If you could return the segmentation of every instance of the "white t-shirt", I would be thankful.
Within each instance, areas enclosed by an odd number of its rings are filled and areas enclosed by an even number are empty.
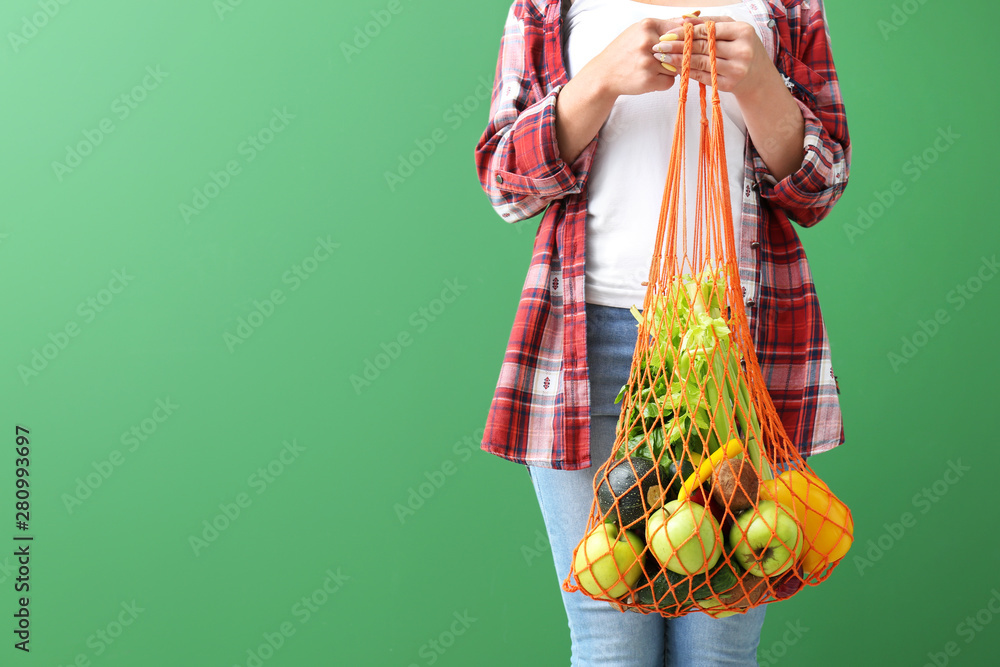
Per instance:
[[[624,308],[642,306],[647,288],[640,284],[648,279],[677,114],[679,81],[669,90],[619,97],[600,133],[588,183],[585,302]],[[567,30],[567,72],[570,79],[627,27],[645,18],[675,18],[700,8],[703,15],[726,16],[753,25],[760,38],[767,27],[758,24],[743,3],[714,7],[668,7],[627,0],[575,0],[569,9],[563,30]],[[733,94],[719,91],[723,114],[726,158],[736,245],[739,249],[746,132],[743,117]],[[695,207],[700,119],[699,83],[691,79],[687,97],[685,146],[686,198],[688,249],[692,248]],[[711,88],[706,86],[706,113],[711,122]],[[678,241],[679,256],[684,245]]]

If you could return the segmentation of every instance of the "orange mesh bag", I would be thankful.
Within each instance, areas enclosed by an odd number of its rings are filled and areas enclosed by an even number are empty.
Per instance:
[[[628,381],[615,401],[624,399],[611,455],[594,476],[594,500],[584,537],[576,548],[562,589],[609,601],[618,608],[675,617],[699,610],[718,618],[792,596],[804,586],[824,582],[853,543],[852,513],[808,467],[785,431],[765,385],[749,330],[738,273],[715,58],[715,25],[708,20],[707,30],[712,80],[711,125],[706,116],[706,87],[699,83],[701,124],[692,250],[686,240],[679,254],[677,239],[688,239],[686,203],[679,195],[684,185],[685,117],[694,26],[685,25],[677,120],[643,310],[632,308],[639,332]]]

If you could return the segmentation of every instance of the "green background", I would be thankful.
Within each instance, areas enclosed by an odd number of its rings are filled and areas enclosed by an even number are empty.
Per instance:
[[[491,82],[508,1],[403,0],[393,15],[383,0],[348,3],[234,1],[222,12],[218,3],[51,2],[9,1],[0,10],[1,155],[0,273],[3,334],[0,359],[0,494],[5,541],[14,536],[14,425],[30,428],[32,497],[31,654],[12,649],[13,557],[0,555],[2,665],[247,665],[267,634],[293,629],[263,665],[566,665],[569,637],[541,515],[525,470],[477,450],[539,219],[508,225],[491,209],[476,179],[472,153],[488,117],[481,81]],[[841,0],[826,7],[853,145],[850,185],[829,218],[802,234],[823,306],[842,392],[847,443],[809,461],[853,510],[856,546],[827,582],[769,608],[761,642],[762,665],[923,664],[955,641],[953,665],[995,665],[1000,618],[969,635],[957,627],[1000,590],[1000,541],[995,530],[997,443],[995,417],[999,280],[987,280],[960,302],[948,292],[970,281],[1000,247],[991,159],[997,145],[990,31],[1000,17],[996,3],[944,5]],[[437,131],[435,151],[392,188],[384,175]],[[889,361],[941,309],[944,321],[903,364]],[[54,168],[87,134],[100,140],[69,172]],[[416,489],[436,478],[440,484],[411,515],[397,512]],[[363,386],[351,383],[384,350],[399,352]],[[894,200],[857,235],[858,211],[887,200],[896,180]],[[374,17],[384,22],[356,53],[343,50]],[[267,312],[238,344],[229,339],[254,310]],[[142,611],[118,634],[117,619],[132,603]],[[915,518],[899,538],[888,529],[907,511]],[[949,485],[944,472],[957,461],[972,468]],[[959,138],[938,152],[934,138],[948,129]],[[792,644],[784,639],[788,623],[809,629]],[[446,633],[465,614],[467,629],[451,643]],[[927,151],[934,163],[914,173],[912,158]],[[938,502],[913,500],[937,481]],[[226,186],[195,202],[212,178]],[[207,204],[186,221],[181,205]],[[252,154],[245,141],[271,141]],[[443,653],[429,647],[445,633]]]

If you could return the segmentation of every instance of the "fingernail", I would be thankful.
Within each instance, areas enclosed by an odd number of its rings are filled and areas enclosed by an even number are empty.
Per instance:
[[[678,35],[675,33],[668,33],[659,37],[660,41],[673,41],[678,39]]]
[[[666,69],[672,72],[677,72],[676,67],[668,63],[661,63],[661,65]]]
[[[659,53],[655,53],[654,56],[656,59],[662,62],[666,62],[667,61],[669,57],[667,54]]]
[[[688,14],[686,14],[682,15],[682,18],[694,18],[699,16],[700,14],[700,10],[696,10],[695,12]]]

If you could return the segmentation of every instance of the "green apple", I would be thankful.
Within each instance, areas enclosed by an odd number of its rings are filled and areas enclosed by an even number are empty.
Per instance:
[[[642,571],[639,559],[644,549],[641,539],[628,530],[620,531],[613,523],[607,522],[598,526],[587,535],[578,547],[573,568],[579,584],[586,592],[595,597],[608,600],[621,597],[636,583]]]
[[[724,618],[730,616],[740,613],[746,613],[733,610],[714,611],[715,608],[723,605],[723,602],[715,598],[710,598],[708,599],[700,600],[695,602],[695,608],[705,612],[710,616],[716,619]]]
[[[763,500],[754,508],[749,509],[740,514],[730,530],[729,539],[734,548],[735,558],[747,572],[760,577],[777,576],[793,566],[801,553],[803,541],[802,534],[793,510],[784,505],[771,500]]]
[[[646,527],[646,540],[655,558],[661,565],[678,574],[690,575],[706,571],[715,565],[722,553],[722,545],[719,539],[720,527],[713,515],[702,505],[687,499],[683,501],[673,500],[651,514]]]

